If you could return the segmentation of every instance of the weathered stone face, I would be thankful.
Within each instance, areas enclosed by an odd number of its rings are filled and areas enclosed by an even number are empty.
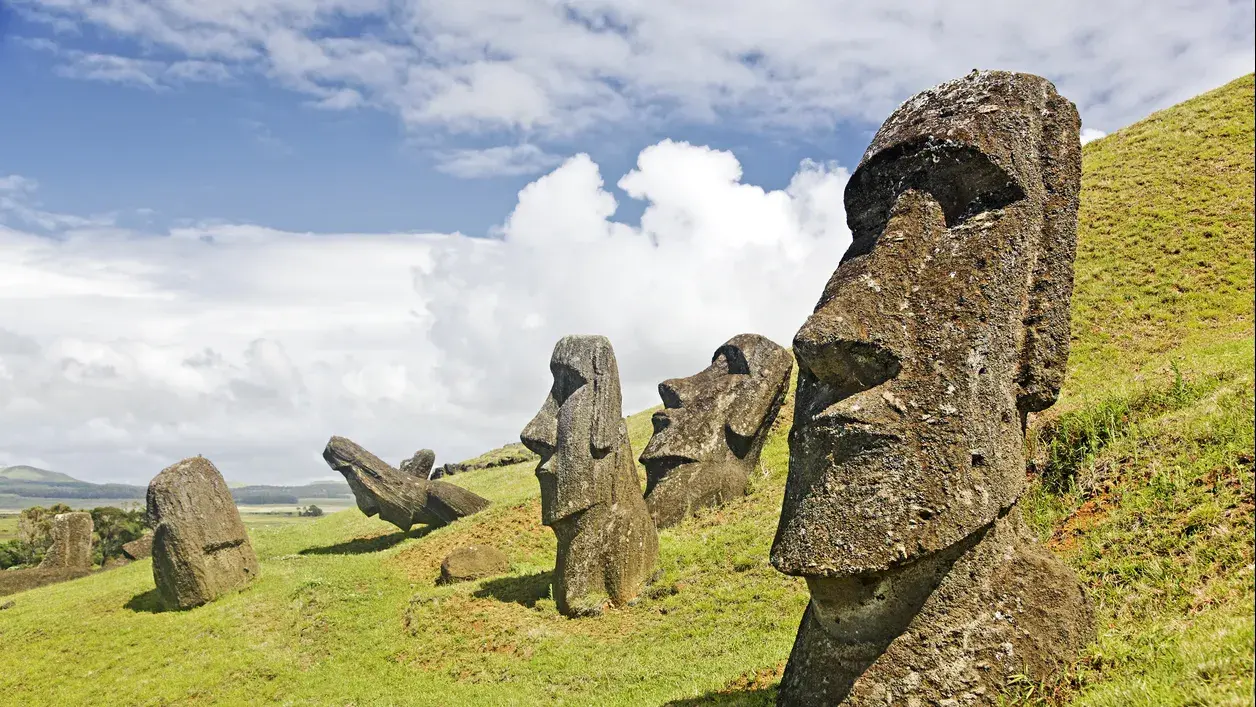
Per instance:
[[[51,536],[52,542],[39,566],[43,569],[76,568],[90,568],[92,564],[93,523],[90,513],[84,512],[59,513],[53,518],[51,526]]]
[[[740,334],[717,349],[708,368],[690,377],[666,380],[658,386],[665,408],[653,415],[654,434],[640,457],[647,470],[646,501],[657,527],[662,528],[676,524],[696,509],[715,506],[745,493],[764,442],[786,394],[793,365],[792,354],[770,340],[755,334]]]
[[[988,523],[1018,498],[1023,488],[1022,414],[1055,400],[1066,363],[1080,157],[1077,110],[1043,78],[991,71],[951,82],[908,101],[884,124],[846,190],[846,205],[854,242],[794,342],[799,378],[791,443],[791,469],[772,562],[788,574],[829,575],[875,571],[951,545]]]
[[[429,478],[435,461],[435,453],[429,449],[423,449],[418,451],[411,457],[402,462],[399,469],[402,473],[425,480]]]
[[[164,603],[171,608],[187,609],[212,601],[224,593],[251,583],[259,574],[259,566],[238,511],[222,475],[210,461],[201,456],[183,460],[165,469],[150,482],[147,494],[147,514],[156,523],[152,539],[153,572],[155,584]]]
[[[333,436],[325,447],[323,458],[329,466],[344,476],[354,494],[359,509],[368,516],[377,516],[407,532],[414,524],[444,525],[487,508],[491,503],[470,491],[446,482],[432,481],[399,471],[352,441],[342,437]]]
[[[557,342],[550,362],[553,385],[540,411],[521,433],[521,442],[540,457],[536,473],[541,490],[542,522],[553,529],[559,542],[553,584],[558,610],[568,616],[599,612],[606,601],[620,607],[638,594],[653,568],[658,552],[657,532],[646,508],[622,415],[617,365],[609,340],[600,336],[568,336]]]
[[[782,684],[782,704],[898,702],[957,698],[961,671],[936,671],[924,680],[930,636],[946,636],[975,597],[1013,596],[1008,577],[988,572],[987,562],[1021,561],[1039,551],[1022,538],[1014,505],[1024,489],[1023,435],[1026,416],[1055,402],[1066,366],[1080,164],[1079,121],[1075,107],[1039,76],[983,71],[926,91],[902,105],[881,128],[846,189],[846,210],[854,241],[793,343],[799,371],[785,499],[770,559],[780,572],[806,577],[812,598]],[[1038,668],[1077,649],[1090,625],[1089,606],[1075,578],[1047,553],[1036,565],[1046,585],[1022,595],[1056,603],[1034,609],[1058,617],[1062,631],[1030,637],[993,626],[954,651],[953,661],[979,662],[973,656],[1008,641],[1018,649],[1014,665]],[[993,701],[1002,672],[969,670],[978,704]]]

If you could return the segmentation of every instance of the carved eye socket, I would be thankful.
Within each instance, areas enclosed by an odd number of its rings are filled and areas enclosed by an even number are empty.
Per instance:
[[[550,366],[554,378],[551,390],[551,396],[560,407],[575,392],[587,384],[587,380],[575,369],[563,363],[555,363]]]
[[[845,196],[848,225],[852,233],[852,243],[842,258],[843,263],[871,251],[885,227],[895,202],[902,193],[912,189],[930,193],[943,209],[947,226],[951,228],[982,212],[1003,208],[1025,197],[1024,189],[1015,179],[988,156],[972,146],[945,142],[935,143],[930,137],[900,144],[879,153],[858,169],[846,185]]]
[[[744,354],[739,348],[729,345],[719,347],[716,352],[712,362],[719,367],[724,369],[729,374],[739,374],[746,375],[750,373],[748,362]]]

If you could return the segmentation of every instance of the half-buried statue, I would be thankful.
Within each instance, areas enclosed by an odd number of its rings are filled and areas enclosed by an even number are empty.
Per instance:
[[[155,584],[163,603],[169,608],[188,609],[207,603],[228,592],[248,585],[258,576],[259,566],[233,498],[220,472],[208,459],[199,456],[183,460],[163,470],[150,482],[147,492],[147,515],[155,522],[152,543],[152,568]]]
[[[657,386],[665,408],[653,415],[654,434],[640,458],[647,471],[646,502],[658,529],[673,526],[698,509],[717,506],[745,494],[765,441],[785,397],[794,360],[788,350],[757,334],[740,334],[718,348],[709,367],[691,377],[667,380]]]
[[[1002,72],[977,72],[922,93],[903,104],[882,126],[845,189],[845,206],[853,242],[794,341],[799,374],[787,486],[771,559],[778,571],[806,578],[811,595],[779,690],[780,705],[992,705],[1009,676],[1020,672],[1039,680],[1067,663],[1093,635],[1092,608],[1075,575],[1029,535],[1016,505],[1025,487],[1024,430],[1026,416],[1054,404],[1066,370],[1080,172],[1079,118],[1075,106],[1039,76]]]
[[[557,538],[557,558],[552,583],[558,611],[570,617],[600,612],[608,602],[618,608],[637,596],[653,569],[658,555],[657,533],[644,501],[622,413],[621,389],[615,356],[609,341],[603,336],[566,336],[556,344],[550,361],[553,385],[540,411],[521,433],[521,442],[540,457],[536,472],[541,491],[542,523],[552,528]]]

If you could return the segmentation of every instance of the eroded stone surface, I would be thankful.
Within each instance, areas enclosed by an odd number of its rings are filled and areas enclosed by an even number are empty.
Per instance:
[[[92,566],[93,523],[90,513],[82,511],[58,514],[52,520],[50,533],[52,541],[39,566],[44,569],[87,568]]]
[[[781,704],[994,704],[1005,676],[1018,670],[1041,678],[1088,640],[1093,630],[1090,606],[1075,576],[1024,532],[1014,505],[1024,490],[1023,436],[1026,416],[1055,402],[1067,363],[1080,165],[1079,121],[1075,107],[1041,77],[1003,72],[975,72],[904,102],[879,131],[846,189],[845,206],[854,241],[794,342],[799,369],[789,475],[771,562],[783,573],[806,577],[812,596],[778,695]]]
[[[454,549],[442,562],[438,584],[447,584],[456,582],[476,580],[509,572],[510,564],[508,557],[498,549],[488,545],[471,545]]]
[[[131,560],[140,560],[148,557],[152,555],[153,535],[147,532],[145,535],[133,541],[124,544],[121,549],[124,555]]]
[[[482,511],[490,505],[489,501],[461,487],[442,481],[431,481],[401,472],[350,440],[333,435],[325,448],[322,456],[329,466],[344,476],[354,494],[359,509],[368,516],[377,516],[407,532],[415,524],[446,525],[458,519]]]
[[[599,612],[608,603],[621,607],[639,594],[656,563],[658,551],[657,532],[643,498],[624,421],[617,363],[610,342],[603,336],[566,336],[555,345],[550,364],[554,384],[540,411],[521,433],[521,442],[541,458],[535,471],[541,488],[542,522],[553,529],[559,544],[552,591],[559,611],[569,617]]]
[[[404,473],[422,479],[428,479],[431,474],[435,459],[435,454],[433,450],[427,449],[423,449],[418,451],[411,457],[403,461],[398,469]]]
[[[154,582],[164,604],[172,608],[187,609],[210,602],[226,592],[248,585],[259,575],[259,565],[236,506],[221,473],[208,459],[199,456],[182,460],[159,473],[149,484],[147,494],[147,513],[155,523],[151,546]]]
[[[765,441],[786,394],[794,359],[786,349],[757,334],[740,334],[716,349],[709,367],[691,377],[666,380],[658,386],[665,408],[653,415],[654,434],[640,457],[647,470],[646,502],[658,529],[675,525],[698,508],[713,507],[745,494]]]

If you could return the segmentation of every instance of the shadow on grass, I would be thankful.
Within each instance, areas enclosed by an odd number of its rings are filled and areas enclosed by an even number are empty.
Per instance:
[[[156,588],[133,596],[123,607],[138,613],[162,613],[168,610],[164,605]]]
[[[358,538],[345,542],[323,547],[307,548],[299,551],[299,555],[352,555],[376,552],[390,548],[408,538],[418,539],[423,537],[435,529],[435,526],[419,526],[408,533],[399,531],[386,535],[364,538]]]
[[[487,581],[473,595],[478,598],[492,598],[500,601],[517,603],[529,608],[534,608],[539,601],[550,597],[551,572],[543,571],[532,574],[516,577],[508,577]]]
[[[743,690],[731,691],[723,690],[711,692],[697,697],[675,700],[665,703],[664,707],[694,707],[707,706],[730,707],[774,707],[777,695],[777,686],[762,688],[750,688]]]

